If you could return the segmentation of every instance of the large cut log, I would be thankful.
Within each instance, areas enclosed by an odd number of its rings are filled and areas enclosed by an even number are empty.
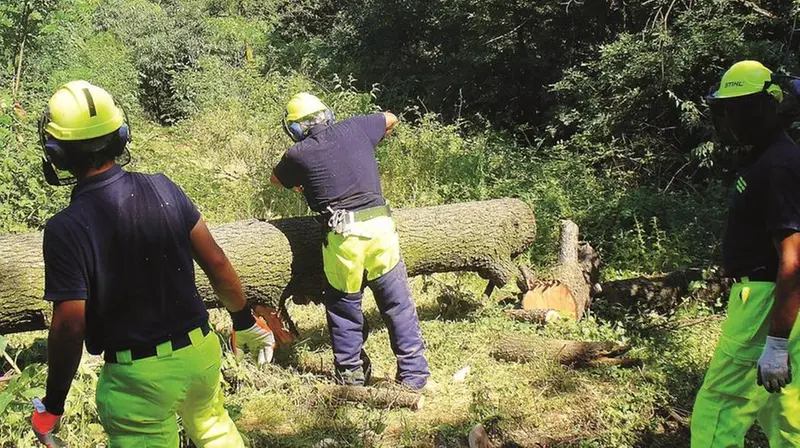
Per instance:
[[[602,290],[595,298],[600,302],[601,300],[605,311],[626,314],[634,311],[647,312],[668,313],[675,310],[683,299],[693,299],[713,306],[719,300],[725,300],[730,289],[731,280],[722,276],[719,269],[710,269],[705,271],[698,269],[688,269],[683,271],[678,271],[663,275],[648,277],[640,277],[609,282],[602,284]]]
[[[521,305],[524,310],[534,311],[541,310],[555,310],[577,319],[581,319],[591,304],[592,294],[598,289],[597,282],[599,278],[600,257],[588,243],[579,243],[579,230],[577,225],[569,220],[562,220],[560,231],[560,242],[558,250],[558,263],[540,280],[528,269],[520,265],[520,274],[517,279],[518,286],[522,292]]]
[[[505,361],[518,362],[528,362],[545,359],[555,361],[565,365],[578,366],[591,366],[613,364],[617,364],[625,366],[635,365],[637,361],[617,357],[629,351],[629,347],[610,342],[599,342],[547,339],[518,335],[506,335],[499,341],[490,353],[494,358]]]
[[[404,258],[411,276],[443,272],[472,271],[500,286],[513,279],[518,271],[511,259],[531,246],[535,236],[534,216],[530,207],[518,199],[493,200],[395,211]],[[325,284],[321,258],[322,228],[312,216],[268,221],[255,220],[235,222],[213,228],[212,233],[228,255],[239,274],[248,298],[255,303],[277,308],[290,296],[297,302],[321,299]],[[43,294],[43,273],[41,234],[0,235],[0,333],[42,329],[47,326],[49,307],[41,298]],[[205,276],[196,267],[199,291],[209,307],[219,306]]]

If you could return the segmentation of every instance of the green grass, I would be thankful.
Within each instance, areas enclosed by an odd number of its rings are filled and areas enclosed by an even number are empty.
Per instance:
[[[224,361],[228,379],[226,405],[238,426],[257,447],[307,447],[330,437],[342,446],[369,447],[465,447],[467,432],[475,423],[483,423],[496,440],[528,447],[540,442],[559,447],[612,447],[687,446],[689,432],[678,416],[687,416],[719,332],[719,318],[677,330],[661,329],[647,330],[648,322],[642,320],[628,326],[591,317],[579,323],[564,321],[539,327],[514,322],[504,317],[500,304],[479,302],[482,281],[473,275],[446,274],[412,280],[433,378],[441,386],[418,413],[403,409],[381,409],[330,402],[319,393],[319,386],[329,379],[300,371],[293,360],[305,353],[319,353],[326,361],[331,357],[323,310],[321,306],[292,306],[290,310],[302,335],[292,347],[282,347],[277,356],[278,364],[259,368],[247,362],[237,365],[228,352]],[[608,367],[576,370],[544,360],[526,364],[498,362],[488,355],[493,344],[509,332],[549,337],[615,341],[633,344],[632,356],[643,359],[643,367],[631,369]],[[29,397],[31,389],[40,393],[45,381],[44,360],[43,332],[8,336],[8,352],[29,372],[20,391],[14,393],[0,423],[0,446],[33,446],[32,432],[28,429]],[[95,446],[105,441],[94,407],[94,388],[101,361],[87,356],[73,385],[61,434],[71,446]],[[377,376],[393,377],[394,364],[386,330],[368,293],[363,306],[372,329],[366,348],[372,358]],[[708,315],[705,310],[688,306],[678,312],[676,320]],[[465,382],[454,383],[451,376],[466,365],[472,368]],[[223,314],[215,313],[214,320],[221,329],[228,328]],[[758,432],[753,431],[753,446],[761,446]],[[501,290],[494,298],[498,299],[511,293]]]

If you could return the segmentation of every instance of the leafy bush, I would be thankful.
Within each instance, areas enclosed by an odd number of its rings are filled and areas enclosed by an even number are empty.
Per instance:
[[[145,111],[164,124],[170,124],[188,116],[191,110],[191,100],[176,89],[175,80],[180,73],[193,68],[200,57],[209,51],[203,36],[207,31],[199,9],[181,7],[181,3],[167,3],[163,6],[144,0],[109,0],[102,3],[96,13],[96,23],[99,29],[113,33],[122,41],[131,47],[139,76],[140,100]]]

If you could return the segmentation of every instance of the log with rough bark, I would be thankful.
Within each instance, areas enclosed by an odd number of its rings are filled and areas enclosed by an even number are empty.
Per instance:
[[[689,298],[713,305],[719,300],[725,301],[730,290],[731,280],[722,276],[717,268],[705,271],[698,269],[689,269],[658,276],[646,277],[640,277],[609,282],[602,284],[602,292],[596,296],[597,301],[602,301],[604,306],[622,313],[628,313],[636,311],[667,313],[673,310],[685,299]]]
[[[523,310],[545,310],[552,309],[573,317],[579,319],[583,316],[590,305],[593,292],[597,290],[600,262],[599,256],[589,244],[579,242],[578,236],[579,232],[578,227],[574,222],[564,219],[561,223],[560,242],[558,252],[558,264],[542,279],[537,279],[529,269],[520,266],[520,274],[518,278],[518,285],[523,293],[521,303]]]
[[[495,448],[496,446],[491,440],[484,427],[482,424],[478,424],[469,431],[468,437],[468,444],[469,448]]]
[[[443,272],[472,271],[500,286],[513,279],[518,271],[511,259],[531,246],[535,236],[535,224],[533,212],[529,206],[517,199],[494,200],[401,210],[395,212],[403,255],[411,276]],[[267,221],[254,220],[236,222],[215,227],[212,232],[229,257],[238,272],[247,296],[254,303],[277,308],[289,297],[299,303],[321,299],[325,284],[321,258],[322,228],[311,216]],[[49,319],[50,306],[43,301],[43,265],[40,233],[0,236],[0,333],[45,329]],[[219,306],[205,276],[196,267],[199,292],[210,308]]]
[[[558,311],[549,309],[533,309],[527,310],[513,309],[511,310],[506,310],[505,314],[515,320],[522,322],[534,324],[545,324],[560,319],[561,315]]]
[[[417,393],[402,390],[392,387],[382,388],[333,385],[326,385],[321,388],[323,395],[337,401],[361,403],[382,409],[397,407],[409,408],[416,411],[422,409],[424,402],[424,395]]]
[[[636,364],[636,360],[628,360],[618,357],[628,351],[629,347],[610,342],[595,342],[547,339],[518,335],[506,335],[498,341],[491,354],[494,358],[505,361],[518,362],[528,362],[545,359],[553,360],[562,364],[580,367],[613,364],[631,365]]]

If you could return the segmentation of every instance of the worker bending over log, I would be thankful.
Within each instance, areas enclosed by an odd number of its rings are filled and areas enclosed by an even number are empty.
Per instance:
[[[176,413],[181,417],[186,432],[198,447],[244,447],[243,441],[223,405],[221,382],[221,349],[218,337],[209,328],[207,311],[195,285],[193,257],[206,273],[213,288],[232,316],[237,348],[249,348],[254,356],[269,360],[275,339],[263,321],[256,321],[246,301],[236,272],[209,232],[196,207],[177,185],[162,174],[150,175],[124,171],[121,166],[129,159],[130,126],[123,108],[107,91],[83,81],[73,81],[62,86],[51,98],[40,122],[44,174],[48,183],[59,186],[74,183],[70,205],[49,220],[44,232],[45,299],[53,302],[53,315],[48,340],[48,374],[45,398],[35,400],[32,426],[39,440],[49,447],[61,445],[54,433],[64,411],[65,400],[81,358],[84,340],[89,354],[104,355],[105,362],[97,386],[96,401],[101,424],[109,436],[109,447],[179,447]]]
[[[307,93],[299,93],[291,98],[285,109],[283,128],[295,144],[288,150],[274,169],[271,183],[302,191],[309,205],[326,227],[322,250],[324,272],[329,286],[323,295],[334,355],[335,377],[344,385],[363,385],[368,383],[371,371],[369,358],[363,348],[367,333],[361,306],[364,287],[368,285],[374,294],[378,308],[388,329],[392,349],[397,359],[396,381],[414,390],[425,388],[430,376],[416,311],[408,285],[406,267],[401,258],[398,236],[389,206],[383,197],[374,149],[391,131],[398,119],[391,113],[379,113],[354,117],[335,124],[333,112],[316,97]]]
[[[742,447],[748,430],[757,418],[773,447],[800,447],[800,384],[791,375],[791,363],[797,369],[800,364],[800,326],[797,319],[800,306],[800,148],[785,134],[792,117],[784,116],[791,101],[795,101],[792,82],[776,75],[757,61],[742,61],[732,66],[723,76],[719,86],[707,99],[719,142],[729,146],[749,148],[741,174],[736,183],[723,242],[723,253],[725,273],[736,281],[730,292],[727,314],[720,339],[694,407],[691,424],[691,447]]]

